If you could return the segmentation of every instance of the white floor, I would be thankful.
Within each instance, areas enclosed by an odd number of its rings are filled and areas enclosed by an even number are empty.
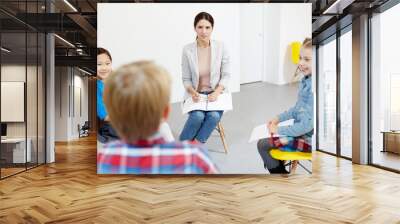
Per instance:
[[[256,142],[248,143],[252,129],[256,126],[265,123],[279,113],[294,105],[297,97],[297,84],[280,86],[260,82],[245,85],[241,85],[241,92],[233,94],[233,111],[230,111],[223,115],[222,122],[225,132],[228,145],[228,154],[224,153],[222,142],[217,131],[214,132],[206,144],[206,145],[213,160],[217,165],[222,174],[265,174],[269,172],[263,168],[263,163],[257,151]],[[179,140],[179,135],[187,118],[187,115],[182,115],[180,103],[172,105],[172,111],[168,122],[175,138]],[[307,161],[303,163],[310,169],[312,165]],[[305,173],[299,166],[296,173]]]

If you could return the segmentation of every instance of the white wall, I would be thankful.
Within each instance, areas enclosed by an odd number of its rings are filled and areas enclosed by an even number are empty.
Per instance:
[[[68,76],[68,67],[56,67],[55,70],[55,141],[67,141],[68,139],[67,135],[68,131],[67,129],[68,127],[67,123],[68,115],[68,83],[69,85]]]
[[[81,96],[82,104],[82,115],[80,118],[80,123],[83,124],[84,124],[84,122],[89,120],[89,82],[89,78],[86,76],[80,76],[81,80],[82,98]]]
[[[280,68],[282,72],[280,78],[280,83],[284,84],[290,82],[293,78],[294,71],[296,70],[296,65],[293,64],[291,60],[291,52],[290,43],[297,41],[301,42],[307,37],[311,37],[311,31],[312,27],[311,24],[312,20],[311,3],[306,4],[286,4],[281,7],[281,27],[280,46],[281,58]],[[288,16],[293,15],[295,16]]]
[[[35,67],[16,64],[9,64],[5,65],[1,65],[1,81],[20,82],[25,82],[26,84],[26,73],[28,70],[28,73],[32,72],[34,68]],[[7,136],[10,137],[25,137],[26,127],[26,122],[8,122],[7,125]],[[1,110],[6,110],[9,108],[1,108]],[[29,122],[31,117],[29,115]],[[21,109],[24,110],[24,108]]]
[[[55,141],[67,141],[79,138],[77,126],[78,124],[83,125],[88,119],[88,78],[81,75],[83,74],[79,70],[68,67],[56,67],[55,96],[55,120],[56,126]],[[82,105],[82,117],[79,111],[79,105]],[[78,93],[79,89],[80,93]]]
[[[2,95],[1,98],[7,98],[11,94],[20,94],[19,98],[10,98],[15,101],[8,102],[11,104],[5,106],[3,100],[1,108],[2,112],[19,114],[19,122],[7,122],[7,137],[13,138],[15,137],[19,138],[27,136],[31,143],[30,147],[32,152],[31,154],[33,161],[36,161],[37,152],[39,155],[39,163],[44,163],[44,126],[45,124],[43,108],[44,109],[44,93],[43,84],[44,73],[43,75],[41,66],[33,66],[28,64],[27,66],[19,64],[3,64],[1,67],[1,74],[2,88],[4,83],[8,81],[12,83],[20,82],[18,83],[23,85],[18,88],[18,93],[4,92],[7,89],[1,88]],[[26,89],[26,100],[24,94],[24,88],[23,83],[25,83]],[[18,107],[12,106],[13,103],[19,105]],[[23,117],[26,111],[26,119]]]
[[[145,59],[153,60],[163,66],[169,71],[173,78],[172,95],[172,102],[177,102],[181,100],[183,96],[184,90],[181,79],[181,61],[182,49],[184,45],[195,41],[195,32],[193,26],[194,16],[201,11],[206,11],[213,15],[215,23],[212,39],[223,41],[229,50],[231,59],[232,76],[230,85],[229,87],[230,91],[239,91],[240,85],[239,68],[239,28],[237,25],[239,22],[239,4],[203,4],[98,4],[98,46],[108,49],[112,55],[114,68],[126,63],[136,60]]]
[[[24,104],[25,82],[9,82],[1,81],[1,104],[0,108],[5,108],[1,110],[1,122],[25,122],[24,113]]]
[[[72,126],[71,134],[74,138],[78,138],[79,136],[78,130],[77,128],[78,124],[83,125],[85,121],[88,121],[88,80],[87,76],[82,76],[82,74],[79,70],[75,70],[74,81],[74,93],[73,91],[74,96],[72,96],[74,99],[74,106],[73,110],[75,110],[75,113],[73,113],[73,117],[71,126]]]
[[[296,67],[291,61],[291,51],[290,44],[293,42],[301,42],[307,37],[311,37],[311,4],[274,4],[253,3],[249,4],[241,4],[240,24],[241,38],[240,46],[241,58],[241,83],[252,81],[264,81],[280,85],[292,82],[293,75]],[[258,75],[259,71],[263,74]]]
[[[1,68],[1,81],[14,81],[25,82],[26,70],[26,69],[31,70],[29,69],[34,69],[30,66],[26,67],[25,65],[20,65],[14,64],[16,65],[9,64],[7,65],[2,65]]]
[[[259,3],[260,4],[242,4],[240,7],[240,84],[261,81],[264,73],[264,48],[263,50],[264,42],[264,24],[263,19],[264,15],[263,4]]]
[[[275,83],[275,84],[279,83],[279,76],[281,76],[279,68],[280,59],[280,51],[279,53],[281,27],[280,22],[281,13],[280,10],[280,4],[273,4],[264,7],[264,68],[264,74],[262,80],[271,83]]]
[[[266,54],[265,57],[266,62],[265,67],[264,81],[280,85],[292,82],[292,80],[296,66],[291,61],[291,51],[290,44],[295,41],[302,42],[307,37],[311,37],[311,3],[305,4],[264,4],[264,21],[265,45],[264,50]]]
[[[231,56],[232,76],[230,86],[232,92],[240,91],[240,83],[262,80],[276,84],[285,84],[291,81],[295,66],[290,63],[289,45],[293,41],[301,41],[306,37],[311,37],[311,4],[219,4],[215,3],[209,4],[126,4],[98,3],[98,46],[108,49],[112,55],[114,68],[134,60],[147,59],[153,60],[165,67],[173,77],[173,83],[172,102],[177,102],[182,99],[184,91],[181,79],[181,56],[183,45],[195,41],[195,34],[193,23],[195,15],[203,10],[214,16],[215,25],[212,38],[223,41],[228,48]],[[264,73],[260,77],[255,74],[260,70]],[[258,13],[260,7],[264,7],[263,13]],[[252,77],[242,77],[247,75],[252,75]],[[259,21],[262,15],[263,21]]]

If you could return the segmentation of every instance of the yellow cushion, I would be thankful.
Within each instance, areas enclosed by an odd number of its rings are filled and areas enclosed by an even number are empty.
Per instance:
[[[270,154],[274,159],[279,160],[311,160],[312,158],[312,153],[300,152],[290,152],[282,151],[278,149],[272,149],[271,151],[270,149]]]
[[[302,42],[292,42],[291,45],[292,55],[291,59],[294,64],[298,64],[299,63],[300,49],[302,44],[300,43]]]

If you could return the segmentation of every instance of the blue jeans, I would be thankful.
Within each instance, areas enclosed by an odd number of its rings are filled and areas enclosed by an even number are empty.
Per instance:
[[[201,143],[205,143],[215,128],[222,117],[223,111],[204,111],[197,110],[189,112],[189,117],[185,124],[180,136],[180,141],[189,140],[193,140],[195,139]]]

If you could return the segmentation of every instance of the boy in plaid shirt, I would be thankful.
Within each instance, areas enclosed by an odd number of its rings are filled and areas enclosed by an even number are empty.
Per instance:
[[[206,150],[200,145],[189,142],[168,142],[159,134],[158,130],[162,121],[166,120],[169,114],[170,110],[169,102],[170,98],[170,79],[169,75],[165,70],[151,62],[145,61],[141,61],[123,66],[111,74],[105,81],[104,100],[112,126],[114,127],[121,139],[117,141],[106,144],[103,148],[99,150],[97,157],[97,169],[99,174],[210,174],[217,173],[217,169],[208,155]]]
[[[268,122],[268,128],[272,136],[269,138],[259,140],[257,145],[259,153],[263,160],[265,169],[268,169],[271,174],[276,173],[288,173],[282,161],[276,160],[270,156],[270,150],[278,148],[284,151],[292,151],[311,152],[311,140],[313,132],[313,104],[312,81],[311,77],[312,69],[312,43],[310,38],[306,38],[303,43],[300,52],[300,59],[298,68],[304,75],[299,84],[298,98],[295,106],[280,114],[275,118]],[[278,127],[279,123],[290,119],[294,119],[294,124],[290,126],[282,126]],[[294,160],[292,172],[294,171],[298,162]],[[281,137],[273,137],[273,134],[279,134]]]

